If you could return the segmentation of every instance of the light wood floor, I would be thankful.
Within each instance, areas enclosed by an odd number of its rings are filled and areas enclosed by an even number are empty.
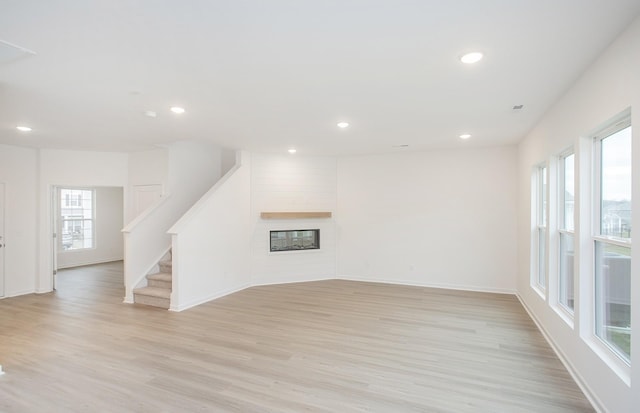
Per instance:
[[[579,412],[594,411],[514,296],[442,290],[337,280],[251,288],[181,313],[123,303],[122,262],[64,271],[58,277],[58,292],[0,300],[0,362],[7,374],[0,377],[0,412],[394,412]]]

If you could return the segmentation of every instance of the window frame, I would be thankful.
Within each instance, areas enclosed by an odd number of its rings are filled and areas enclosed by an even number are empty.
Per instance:
[[[96,248],[96,188],[85,187],[62,186],[58,187],[57,224],[57,247],[59,252],[77,252],[97,249]],[[81,221],[91,221],[91,246],[79,248],[64,248],[64,239],[63,230],[66,222]],[[80,218],[65,218],[63,215],[63,209],[82,207],[81,203],[73,199],[73,196],[63,197],[63,191],[86,191],[91,192],[91,218],[86,218],[83,216]],[[77,198],[80,201],[82,198]],[[66,205],[63,207],[63,202]]]
[[[556,246],[557,250],[557,287],[556,303],[558,308],[571,320],[573,320],[575,313],[577,287],[576,282],[577,252],[576,225],[576,208],[575,204],[576,196],[576,177],[577,179],[576,162],[577,157],[575,149],[572,147],[559,154],[558,159],[557,178],[557,221],[558,241]],[[567,227],[566,202],[566,188],[567,178],[566,159],[573,156],[573,180],[574,196],[573,221],[573,229]],[[563,240],[572,239],[574,253],[572,269],[571,285],[563,283],[565,275],[563,271]],[[563,301],[564,296],[563,291],[572,287],[574,297],[573,308]]]
[[[549,204],[548,199],[549,165],[545,161],[534,166],[532,188],[532,222],[533,226],[532,243],[532,260],[531,283],[532,288],[544,299],[546,298],[546,284],[548,280],[548,246],[549,242],[548,221],[548,210]]]
[[[592,325],[591,333],[597,343],[606,350],[605,359],[614,365],[619,365],[622,361],[622,366],[627,368],[631,367],[631,358],[613,344],[600,335],[600,325],[604,306],[598,302],[598,264],[599,260],[598,251],[598,243],[602,248],[608,246],[628,248],[631,254],[632,248],[632,240],[608,235],[602,235],[602,206],[603,202],[602,195],[603,186],[602,177],[603,168],[602,161],[602,142],[607,138],[631,126],[631,115],[628,109],[611,122],[592,136],[593,153],[592,198],[591,241],[590,239],[592,253],[591,262],[593,270],[591,272],[591,280],[593,287],[591,319]],[[633,169],[633,162],[630,163]],[[633,202],[633,195],[631,201]]]

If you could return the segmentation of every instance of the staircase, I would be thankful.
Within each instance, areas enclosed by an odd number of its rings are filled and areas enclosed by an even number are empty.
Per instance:
[[[147,280],[147,286],[133,289],[135,303],[147,305],[167,309],[170,307],[170,297],[172,290],[172,260],[170,252],[167,259],[166,257],[158,263],[159,273],[149,274],[146,276]]]

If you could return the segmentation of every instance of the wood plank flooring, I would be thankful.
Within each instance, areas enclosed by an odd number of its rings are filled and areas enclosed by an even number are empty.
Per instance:
[[[251,288],[181,313],[136,305],[121,304],[124,293],[122,263],[111,263],[63,271],[58,276],[58,292],[0,300],[0,363],[7,374],[0,376],[0,412],[457,412],[587,412],[594,411],[514,296],[333,280]]]

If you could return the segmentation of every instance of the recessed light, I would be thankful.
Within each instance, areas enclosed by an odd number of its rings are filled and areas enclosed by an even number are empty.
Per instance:
[[[464,55],[460,58],[461,62],[465,63],[466,64],[471,64],[476,63],[482,59],[484,55],[480,52],[472,52]]]
[[[27,126],[17,126],[16,129],[23,132],[28,132],[32,131],[32,128]]]
[[[148,110],[144,112],[144,115],[148,117],[156,118],[157,117],[157,113],[154,111]]]
[[[459,136],[459,138],[465,140],[471,138],[472,135],[470,134],[463,134]]]
[[[287,150],[289,151],[288,152],[291,154],[295,154],[297,151],[296,149],[292,148]]]
[[[180,107],[175,106],[170,108],[171,111],[176,114],[181,114],[185,113],[185,109],[181,107]]]
[[[343,129],[348,127],[350,123],[342,121],[344,122],[341,122],[337,123],[337,125],[338,127]]]

